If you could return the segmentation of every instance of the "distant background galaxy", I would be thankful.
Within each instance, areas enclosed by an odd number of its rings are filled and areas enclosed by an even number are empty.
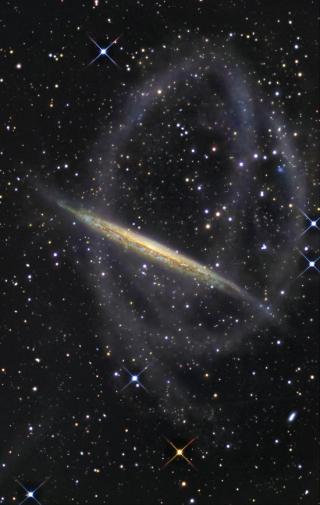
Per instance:
[[[86,1],[80,2],[51,0],[27,7],[23,2],[4,1],[0,18],[4,41],[1,48],[2,133],[1,137],[2,317],[0,344],[1,397],[0,503],[55,505],[83,504],[140,505],[251,505],[313,505],[319,501],[319,352],[318,335],[320,215],[318,183],[318,45],[315,2],[303,7],[283,3],[184,1]],[[89,216],[115,227],[124,236],[126,229],[142,237],[142,247],[110,238]],[[143,251],[148,240],[153,240],[158,252],[168,254],[173,265]],[[194,263],[177,265],[176,253]],[[202,281],[209,271],[218,284]]]

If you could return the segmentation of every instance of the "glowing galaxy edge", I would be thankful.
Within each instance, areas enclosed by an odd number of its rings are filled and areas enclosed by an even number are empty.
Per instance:
[[[219,274],[215,271],[163,245],[140,234],[124,228],[99,217],[85,210],[78,210],[68,205],[63,202],[59,201],[58,205],[65,210],[69,212],[80,221],[86,224],[92,229],[116,243],[121,245],[124,249],[132,251],[171,269],[191,277],[198,282],[218,289],[234,296],[236,295],[262,307],[262,305],[253,297],[234,283]]]

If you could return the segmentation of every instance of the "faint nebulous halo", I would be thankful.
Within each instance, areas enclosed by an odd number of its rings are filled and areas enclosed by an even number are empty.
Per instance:
[[[112,123],[112,132],[100,138],[99,147],[104,153],[97,174],[97,179],[102,187],[101,194],[112,213],[112,201],[118,216],[117,193],[121,185],[119,179],[126,176],[118,170],[134,142],[136,157],[149,164],[144,143],[140,141],[141,124],[148,120],[148,127],[150,131],[150,145],[156,157],[159,144],[152,144],[152,139],[162,134],[161,122],[164,109],[169,122],[173,123],[179,101],[179,108],[187,113],[188,105],[198,101],[203,102],[200,106],[206,109],[206,121],[214,125],[217,110],[208,94],[216,92],[223,105],[223,110],[219,112],[224,119],[223,123],[218,121],[215,128],[231,138],[228,142],[229,151],[224,168],[229,178],[229,189],[227,195],[215,180],[219,197],[212,196],[212,207],[217,201],[231,207],[234,213],[242,214],[244,220],[250,220],[254,213],[259,218],[251,221],[254,232],[258,234],[265,216],[259,209],[245,209],[254,200],[263,183],[264,172],[260,167],[264,161],[261,146],[269,153],[277,153],[277,157],[286,165],[287,169],[282,186],[274,189],[282,194],[277,199],[283,198],[283,206],[292,205],[303,206],[304,192],[304,182],[298,168],[297,155],[290,139],[289,128],[285,121],[270,110],[267,98],[249,75],[255,74],[240,63],[239,55],[225,52],[209,42],[192,43],[191,51],[185,46],[166,62],[159,71],[153,70],[129,95],[119,114],[115,113]],[[283,235],[278,259],[292,252],[292,240],[296,233],[297,222],[292,212],[282,224],[274,223]],[[283,273],[272,271],[264,278],[274,287],[281,284],[288,274],[284,268]],[[237,241],[247,241],[240,226],[234,226],[233,233]],[[170,172],[165,173],[165,166],[159,164],[159,170],[170,184]],[[224,239],[228,238],[227,223],[222,222]],[[269,227],[264,234],[269,240],[272,236],[272,228]],[[134,198],[136,187],[131,185],[130,199]],[[208,263],[212,252],[208,248]],[[166,206],[165,194],[161,205]],[[127,205],[121,193],[122,204]],[[260,232],[261,238],[261,246],[264,238]],[[197,131],[197,123],[192,126]],[[168,148],[172,147],[168,138]],[[252,244],[256,237],[252,236]],[[148,141],[148,135],[143,140]]]
[[[126,100],[112,118],[112,129],[107,124],[108,134],[101,134],[95,147],[96,157],[102,156],[95,175],[100,187],[101,202],[95,205],[94,212],[107,218],[117,217],[117,221],[125,224],[126,220],[121,218],[121,209],[130,207],[135,200],[139,213],[144,214],[144,198],[138,199],[138,192],[143,195],[144,187],[130,181],[130,193],[120,192],[127,173],[119,169],[134,144],[134,158],[147,163],[146,142],[156,157],[158,144],[151,141],[162,134],[161,123],[164,113],[167,123],[174,124],[178,107],[182,116],[188,109],[192,109],[193,130],[200,139],[204,128],[215,124],[220,134],[226,136],[226,158],[220,186],[216,182],[210,205],[214,207],[217,203],[233,209],[236,224],[230,228],[228,222],[221,221],[221,231],[208,246],[206,264],[211,265],[217,253],[227,244],[231,244],[225,266],[231,279],[259,298],[266,293],[273,308],[281,307],[277,294],[290,280],[293,270],[291,258],[294,241],[299,231],[292,206],[303,207],[305,184],[299,168],[299,157],[291,141],[290,128],[283,114],[277,114],[271,106],[269,97],[257,83],[259,70],[249,70],[237,55],[208,43],[204,51],[204,44],[193,44],[192,49],[183,48],[160,63],[158,71],[155,64],[139,85],[127,93]],[[107,275],[100,277],[101,265],[97,263],[93,266],[97,278],[96,289],[108,340],[114,354],[120,359],[140,358],[139,369],[152,356],[153,361],[152,374],[162,405],[169,412],[183,408],[190,396],[189,386],[176,377],[174,391],[168,398],[160,392],[164,375],[175,376],[177,361],[190,360],[213,364],[223,353],[232,352],[243,339],[256,335],[265,320],[271,326],[267,314],[248,311],[248,306],[230,303],[209,290],[200,290],[191,280],[188,285],[157,271],[158,282],[138,272],[136,261],[114,262],[111,269],[106,268],[112,254],[105,255],[107,245],[97,238],[96,247]],[[264,157],[267,153],[271,164],[280,161],[287,168],[281,179],[271,172]],[[208,418],[213,419],[209,404],[198,411],[195,399],[191,409],[194,417],[201,416],[207,406]],[[266,175],[271,198],[268,206],[263,207]],[[172,171],[165,172],[165,165],[155,166],[169,182]],[[248,259],[254,259],[254,269],[250,273],[245,269]],[[166,150],[175,148],[172,138],[168,134]],[[152,222],[154,230],[152,238],[157,239],[157,222]],[[215,92],[221,103],[217,108],[214,103]],[[198,102],[203,114],[194,114]],[[224,191],[226,175],[230,190]],[[160,205],[166,207],[165,193]],[[205,164],[204,160],[198,169],[200,173]],[[172,236],[169,246],[175,247]],[[266,241],[269,245],[266,253],[264,247]]]

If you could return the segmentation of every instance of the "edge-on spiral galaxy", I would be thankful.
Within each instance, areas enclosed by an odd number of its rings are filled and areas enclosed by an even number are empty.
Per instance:
[[[70,213],[80,221],[86,224],[93,230],[104,236],[126,249],[141,255],[148,259],[187,276],[192,277],[195,281],[220,290],[234,296],[238,296],[258,305],[258,302],[254,298],[236,284],[222,276],[215,271],[184,255],[149,238],[101,218],[85,210],[78,210],[62,202],[58,202],[59,206]]]

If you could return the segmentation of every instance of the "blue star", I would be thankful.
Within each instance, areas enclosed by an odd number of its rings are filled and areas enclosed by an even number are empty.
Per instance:
[[[48,478],[47,478],[38,486],[34,489],[32,490],[28,489],[17,479],[15,480],[19,485],[26,493],[24,500],[21,501],[19,505],[21,505],[27,501],[28,499],[35,501],[38,505],[42,505],[41,504],[35,496],[35,494],[48,480]]]
[[[300,236],[304,235],[308,230],[312,228],[316,228],[316,229],[320,230],[320,227],[318,226],[318,222],[320,219],[320,217],[319,217],[316,219],[311,219],[306,213],[301,210],[300,211],[307,220],[309,224],[308,223],[308,227],[304,230]]]
[[[313,260],[311,260],[304,255],[304,253],[302,253],[298,248],[299,253],[303,256],[308,263],[308,265],[303,272],[302,271],[298,277],[298,278],[304,274],[307,271],[312,268],[314,268],[319,274],[320,272],[320,271],[316,265],[316,264],[320,258],[320,256],[317,258]]]
[[[142,373],[150,366],[148,364],[146,367],[141,370],[138,374],[131,374],[131,372],[125,367],[123,367],[125,371],[129,374],[130,378],[130,380],[121,390],[121,392],[128,387],[131,383],[135,383],[137,388],[141,386],[144,390],[148,391],[147,390],[144,385],[140,382],[139,378]]]
[[[98,59],[103,56],[109,59],[115,66],[119,67],[118,65],[109,54],[109,50],[112,46],[116,44],[120,37],[119,35],[117,38],[113,40],[110,44],[103,48],[91,37],[89,37],[95,46],[99,49],[99,53],[98,54],[89,64],[90,65],[96,61]]]

